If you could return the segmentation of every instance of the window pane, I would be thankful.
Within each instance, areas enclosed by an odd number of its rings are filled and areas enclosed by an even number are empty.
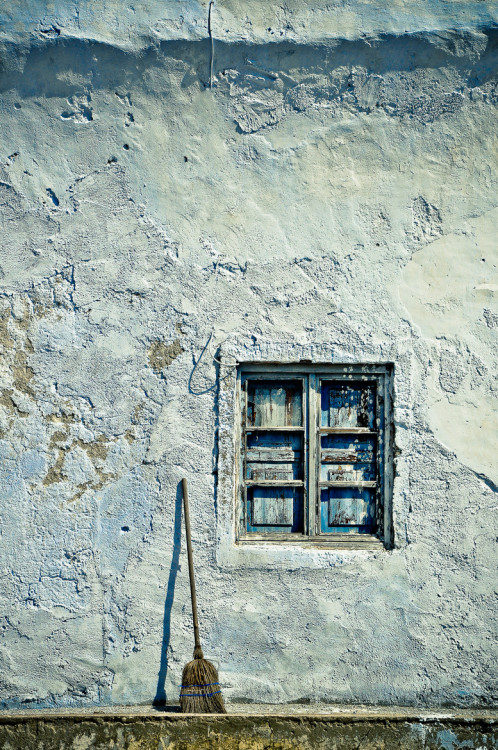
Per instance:
[[[247,494],[248,499],[247,504],[248,532],[278,532],[287,533],[292,532],[303,533],[303,488],[285,487],[256,487],[248,487]]]
[[[346,381],[338,382],[332,382],[322,381],[321,388],[321,423],[322,427],[341,428],[365,428],[374,429],[375,423],[375,386],[372,382],[367,383]]]
[[[248,381],[248,406],[247,421],[248,425],[260,427],[302,426],[303,420],[302,395],[302,381],[283,380],[275,381],[270,380],[260,381]]]
[[[343,533],[347,532],[366,533],[373,533],[375,526],[375,490],[355,488],[326,488],[321,490],[321,532],[336,532]]]

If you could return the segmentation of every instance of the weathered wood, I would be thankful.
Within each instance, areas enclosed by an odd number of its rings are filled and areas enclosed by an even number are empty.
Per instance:
[[[194,640],[195,650],[201,649],[197,609],[195,579],[191,535],[189,508],[187,478],[182,478],[182,488],[184,512],[188,564],[191,595],[192,612],[194,632]]]
[[[377,376],[384,376],[388,365],[376,363],[366,363],[353,365],[349,364],[315,363],[296,363],[277,361],[264,363],[264,374],[261,370],[261,362],[249,362],[244,364],[244,370],[252,380],[267,380],[270,376],[282,379],[287,375],[292,374],[296,377],[302,376],[303,372],[317,373],[326,382],[348,378],[347,382],[362,382],[362,377],[370,381]],[[354,371],[354,378],[351,377]]]
[[[282,534],[287,533],[303,533],[303,486],[280,485],[271,483],[264,483],[248,487],[248,521],[247,532],[272,533]]]
[[[252,538],[273,539],[322,538],[324,543],[346,536],[345,546],[357,546],[360,538],[364,544],[380,545],[373,531],[384,530],[383,500],[384,496],[383,469],[385,430],[384,401],[386,376],[385,369],[371,366],[344,366],[344,375],[326,376],[317,368],[305,364],[301,369],[284,367],[283,371],[292,372],[293,376],[279,378],[279,369],[274,366],[271,378],[259,373],[246,379],[247,408],[243,426],[242,492],[246,519],[245,528]],[[291,503],[287,493],[295,494],[292,501],[292,526],[290,513]]]
[[[255,389],[255,425],[262,426],[275,426],[286,425],[285,394],[283,388],[276,387],[272,388],[261,387]]]
[[[249,542],[271,542],[273,541],[279,543],[285,542],[294,543],[296,542],[301,543],[309,541],[309,537],[299,532],[291,532],[287,531],[277,532],[270,530],[267,532],[254,531],[240,537],[240,541]]]
[[[257,426],[247,425],[246,428],[247,432],[267,431],[288,432],[304,432],[304,426]]]
[[[262,480],[285,481],[291,481],[295,479],[292,467],[290,470],[284,467],[279,468],[277,467],[270,468],[266,466],[250,467],[250,480]]]
[[[361,464],[348,465],[344,464],[338,464],[332,469],[326,470],[327,467],[321,467],[323,468],[325,476],[320,477],[322,481],[334,482],[349,482],[355,484],[359,482],[372,481],[371,471],[370,466]]]
[[[356,463],[361,460],[359,456],[353,452],[349,452],[342,450],[338,449],[334,450],[330,449],[328,450],[321,450],[321,461],[325,463],[337,463],[341,464],[346,463]]]
[[[383,543],[379,538],[371,534],[360,534],[352,530],[348,533],[335,532],[332,538],[330,534],[315,536],[309,536],[299,533],[274,533],[270,532],[266,533],[261,533],[253,532],[242,536],[238,539],[245,544],[248,543],[261,544],[262,542],[270,544],[294,544],[308,546],[312,548],[330,548],[332,540],[334,549],[366,549],[377,550],[383,548]]]
[[[326,481],[334,483],[341,482],[348,482],[354,484],[361,484],[370,483],[375,481],[375,466],[371,464],[358,464],[353,465],[339,464],[332,469],[326,470],[327,466],[321,467],[325,476],[321,475],[321,481]]]
[[[251,406],[248,410],[248,424],[257,427],[268,427],[273,428],[277,427],[300,426],[303,422],[302,389],[302,381],[249,381],[248,394],[248,402]]]
[[[308,518],[307,530],[309,535],[313,536],[317,534],[319,530],[319,521],[320,515],[318,507],[318,481],[320,468],[318,459],[321,442],[321,438],[318,432],[318,428],[320,416],[320,380],[318,376],[311,373],[308,377],[308,397],[307,401],[308,417],[308,458],[306,467],[307,471],[308,487],[307,498],[307,520]]]
[[[362,497],[336,497],[334,496],[329,499],[328,506],[328,523],[330,527],[345,526],[363,526],[368,524],[370,519],[369,510],[371,505]]]
[[[304,422],[303,413],[303,380],[271,380],[263,379],[258,381],[248,380],[247,388],[248,398],[247,421],[245,430],[244,485],[247,496],[247,531],[254,531],[282,533],[289,532],[300,533],[303,529],[304,458],[303,445]]]
[[[256,480],[246,480],[246,486],[266,486],[281,487],[302,487],[304,483],[302,480],[267,480],[260,479]]]
[[[323,532],[336,534],[338,531],[350,529],[358,532],[373,531],[375,524],[375,499],[374,488],[355,485],[351,486],[346,483],[335,483],[321,488],[321,528]]]
[[[370,463],[374,458],[374,450],[363,450],[353,451],[342,449],[322,449],[321,454],[321,461],[325,463]]]
[[[329,488],[344,488],[356,488],[360,489],[367,488],[375,488],[377,484],[375,481],[341,481],[335,481],[332,480],[328,481],[320,481],[319,484],[320,487]]]
[[[265,527],[272,526],[287,526],[292,527],[293,523],[293,513],[294,497],[292,492],[289,492],[284,489],[276,490],[267,490],[261,488],[258,494],[254,492],[252,503],[252,525]]]
[[[264,449],[250,448],[247,451],[247,462],[285,462],[292,463],[295,461],[300,461],[302,458],[302,452],[293,450],[292,448],[285,447],[283,448],[262,448]]]
[[[250,449],[274,449],[289,448],[295,451],[302,449],[302,436],[303,428],[299,427],[298,428],[267,430],[247,430],[245,434],[247,438],[247,447]]]
[[[303,478],[303,470],[302,451],[293,451],[292,448],[287,447],[280,449],[274,448],[246,450],[246,471],[245,476],[247,480],[271,479],[278,480],[299,480]]]
[[[320,480],[334,482],[350,482],[354,483],[374,481],[377,475],[376,466],[376,448],[377,438],[363,434],[358,435],[328,434],[321,437],[322,447],[320,469]]]
[[[373,383],[354,383],[344,381],[331,383],[322,383],[322,406],[323,412],[322,425],[330,427],[351,428],[373,428],[374,422],[375,387]],[[326,414],[328,410],[328,419]]]
[[[320,433],[327,434],[357,434],[375,436],[378,432],[369,428],[357,427],[320,427]]]

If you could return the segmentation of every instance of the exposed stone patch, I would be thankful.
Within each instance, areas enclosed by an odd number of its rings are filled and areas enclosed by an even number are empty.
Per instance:
[[[1,313],[0,318],[0,344],[4,347],[11,350],[14,344],[12,339],[9,333],[8,326],[9,321],[11,317],[11,312],[9,307]]]
[[[56,423],[71,424],[77,421],[77,417],[73,414],[50,414],[45,418],[49,422]]]
[[[99,490],[117,475],[113,473],[104,472],[101,467],[108,454],[109,448],[109,442],[114,442],[117,438],[111,440],[101,435],[93,442],[86,442],[80,439],[73,439],[66,447],[61,447],[59,443],[68,441],[69,433],[69,425],[65,431],[58,430],[52,434],[49,444],[49,450],[58,445],[56,462],[49,470],[43,482],[45,486],[68,480],[68,476],[63,467],[65,458],[76,447],[86,452],[91,461],[94,470],[98,477],[98,480],[84,482],[77,485],[77,493],[71,497],[70,502],[80,498],[87,489]]]
[[[235,108],[235,119],[241,132],[248,133],[253,133],[272,125],[277,124],[283,115],[283,95],[278,92],[261,91],[256,94],[246,94],[241,97]]]
[[[0,392],[0,404],[6,407],[11,414],[17,414],[21,417],[25,417],[29,416],[29,412],[23,411],[15,402],[13,398],[13,393],[14,393],[12,389],[6,389]]]
[[[165,367],[167,367],[184,351],[181,345],[180,338],[176,338],[172,344],[167,345],[161,341],[156,341],[151,344],[149,348],[149,364],[156,374],[160,373]]]
[[[51,436],[48,447],[50,450],[55,447],[58,443],[63,442],[67,439],[68,435],[68,428],[66,431],[56,430]]]
[[[95,468],[99,478],[97,481],[90,481],[83,483],[77,485],[77,491],[68,499],[68,503],[72,503],[80,499],[83,495],[83,494],[89,490],[97,491],[102,489],[106,484],[116,478],[115,474],[102,472],[99,468]]]
[[[47,474],[43,480],[43,485],[47,486],[64,481],[68,478],[63,471],[63,467],[66,451],[62,448],[58,448],[55,462],[52,467],[48,470]]]
[[[20,349],[16,351],[14,365],[12,366],[13,380],[14,387],[19,391],[33,398],[34,398],[34,391],[30,383],[34,377],[34,370],[27,363],[27,356],[25,351]]]
[[[32,383],[35,374],[33,368],[27,364],[28,355],[33,352],[33,345],[26,333],[26,329],[24,325],[24,319],[16,320],[12,315],[12,304],[7,300],[7,305],[0,319],[0,344],[4,349],[2,361],[4,371],[3,380],[5,384],[10,380],[12,387],[5,388],[1,391],[0,404],[6,408],[11,415],[17,414],[18,416],[25,417],[30,413],[27,409],[27,398],[33,400],[35,395]],[[17,339],[15,327],[9,330],[9,323],[13,325],[20,322],[21,341]]]
[[[109,449],[108,445],[109,441],[105,436],[101,435],[93,442],[85,442],[80,439],[74,441],[73,445],[76,445],[86,451],[93,463],[105,461]]]

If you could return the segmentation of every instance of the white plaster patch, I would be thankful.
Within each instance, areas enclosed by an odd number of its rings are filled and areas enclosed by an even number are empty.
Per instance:
[[[432,365],[429,370],[427,384],[427,398],[424,410],[430,425],[441,442],[456,453],[462,461],[475,471],[491,478],[493,482],[498,483],[495,446],[498,435],[497,398],[492,389],[494,377],[487,369],[489,365],[496,372],[496,342],[483,323],[484,308],[498,312],[495,290],[498,279],[498,247],[495,230],[498,219],[498,208],[469,221],[463,234],[445,236],[415,253],[404,271],[399,294],[413,321],[425,338],[441,342],[441,348],[455,341],[462,342],[481,359],[481,378],[472,375],[465,366],[459,382],[442,390],[440,381],[436,381],[438,365]],[[453,379],[463,355],[455,353],[456,359],[450,370]]]

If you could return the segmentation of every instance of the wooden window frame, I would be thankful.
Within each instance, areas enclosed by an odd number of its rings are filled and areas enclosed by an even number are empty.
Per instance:
[[[282,544],[334,548],[380,549],[393,547],[392,499],[394,430],[393,421],[393,383],[394,367],[393,363],[373,364],[329,364],[302,362],[294,364],[269,362],[246,362],[237,367],[237,402],[240,407],[237,419],[235,488],[236,502],[235,514],[236,530],[236,540],[238,544]],[[303,380],[303,467],[304,533],[290,532],[247,532],[247,482],[244,478],[247,443],[246,417],[247,409],[246,393],[243,385],[248,379]],[[376,453],[376,532],[372,534],[349,532],[321,532],[319,518],[320,488],[319,477],[320,452],[319,448],[320,434],[327,430],[319,425],[321,410],[320,401],[320,384],[321,380],[348,381],[375,381],[376,391],[375,420],[378,439]]]

